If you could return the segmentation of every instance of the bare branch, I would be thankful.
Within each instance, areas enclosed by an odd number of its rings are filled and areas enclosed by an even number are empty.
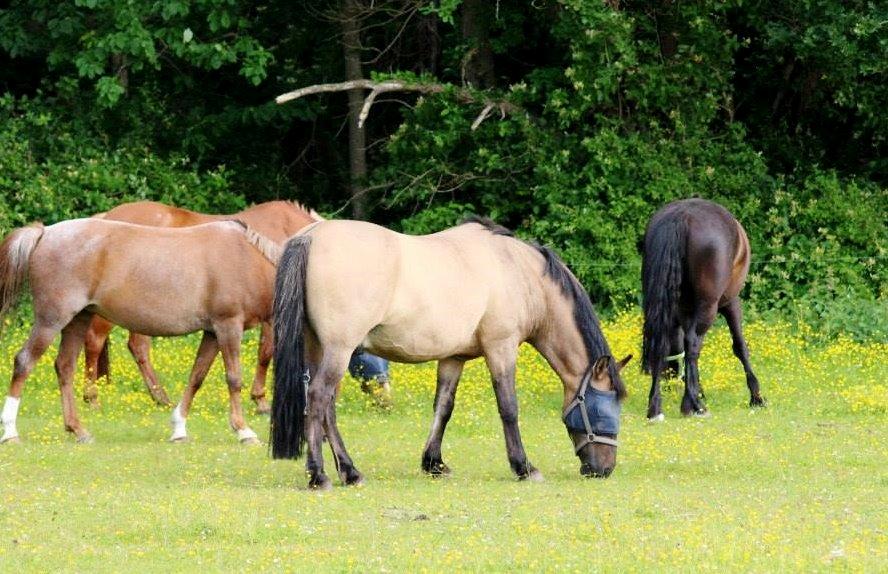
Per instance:
[[[311,85],[277,96],[276,103],[281,104],[313,94],[341,92],[358,89],[369,90],[370,94],[366,97],[358,118],[358,126],[362,127],[368,117],[370,110],[378,95],[390,92],[413,92],[423,94],[439,94],[451,89],[458,100],[465,103],[484,103],[483,109],[472,125],[472,130],[476,129],[483,121],[487,119],[493,110],[498,109],[502,120],[508,114],[517,114],[523,111],[520,107],[506,100],[498,100],[486,98],[482,95],[465,88],[460,88],[438,83],[413,82],[413,83],[396,80],[383,81],[379,82],[366,79],[358,79],[343,82]]]
[[[495,106],[493,103],[487,103],[487,104],[471,125],[471,130],[474,131],[478,128],[483,121],[488,117]]]

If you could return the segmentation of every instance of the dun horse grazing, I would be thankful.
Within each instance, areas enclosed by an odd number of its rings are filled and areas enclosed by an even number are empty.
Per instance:
[[[758,382],[749,361],[749,353],[742,333],[740,292],[748,272],[751,254],[749,242],[742,226],[726,209],[712,202],[700,199],[688,199],[668,204],[653,216],[646,230],[642,271],[644,319],[642,368],[653,376],[647,417],[652,420],[663,420],[659,379],[667,363],[684,359],[685,373],[685,391],[680,410],[685,415],[706,413],[699,380],[698,361],[704,336],[719,312],[725,317],[732,335],[734,352],[742,364],[746,374],[751,406],[764,406]]]
[[[230,425],[243,443],[259,442],[244,420],[240,398],[241,382],[240,347],[243,330],[270,319],[273,298],[274,272],[281,247],[237,221],[211,223],[182,229],[162,229],[94,219],[78,219],[47,226],[36,224],[13,231],[0,246],[0,314],[7,312],[27,279],[33,299],[35,321],[29,339],[15,358],[12,382],[2,413],[4,432],[0,442],[17,440],[16,419],[24,382],[35,364],[60,331],[62,335],[55,366],[59,381],[65,428],[76,435],[78,442],[91,442],[91,436],[77,418],[73,388],[75,363],[94,314],[132,331],[152,336],[180,335],[203,330],[203,338],[183,397],[173,414],[173,441],[186,438],[185,420],[194,397],[220,348],[226,369],[230,403]]]
[[[541,475],[527,459],[519,432],[515,384],[517,348],[528,340],[543,355],[562,381],[564,389],[564,420],[584,475],[609,476],[615,465],[620,403],[626,392],[619,373],[630,357],[618,363],[612,357],[586,291],[551,249],[517,240],[508,230],[482,218],[429,236],[405,236],[366,222],[330,221],[312,225],[288,242],[278,268],[275,290],[275,389],[272,407],[272,453],[275,458],[299,458],[307,441],[310,487],[324,489],[332,485],[324,470],[321,446],[325,433],[334,453],[338,475],[346,485],[363,481],[347,452],[336,424],[334,394],[354,348],[360,345],[378,356],[401,362],[439,361],[433,421],[422,459],[422,470],[434,476],[450,472],[440,456],[443,434],[454,407],[455,391],[466,360],[483,356],[491,373],[511,468],[520,479],[541,479]]]
[[[95,217],[107,220],[159,227],[185,227],[229,219],[242,221],[257,232],[277,243],[282,244],[305,225],[321,219],[317,212],[307,210],[297,203],[286,201],[273,201],[260,204],[229,216],[205,214],[150,201],[141,201],[121,205]],[[96,314],[86,334],[85,361],[87,382],[84,392],[84,399],[89,403],[96,403],[98,395],[97,378],[109,376],[108,340],[114,324]],[[163,405],[171,404],[165,389],[161,385],[150,361],[151,338],[131,331],[127,345],[136,361],[147,389],[156,402]],[[268,413],[270,408],[265,397],[266,374],[273,350],[271,327],[268,323],[262,322],[258,359],[250,396],[255,402],[260,413]]]

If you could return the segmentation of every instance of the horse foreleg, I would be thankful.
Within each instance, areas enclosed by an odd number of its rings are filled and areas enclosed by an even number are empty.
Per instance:
[[[701,416],[706,415],[706,408],[702,401],[702,394],[699,376],[698,361],[705,335],[712,324],[716,315],[717,307],[715,303],[706,303],[699,305],[690,323],[685,330],[685,364],[686,368],[685,381],[685,391],[681,406],[681,413],[686,416],[693,414]]]
[[[528,460],[522,442],[518,425],[518,406],[515,385],[517,350],[517,344],[500,346],[496,351],[485,353],[485,359],[491,374],[498,409],[503,427],[508,458],[513,471],[520,480],[529,479],[536,481],[542,480],[542,474]]]
[[[113,328],[113,324],[99,316],[94,316],[84,335],[85,367],[86,382],[83,393],[83,400],[88,403],[94,405],[98,404],[98,389],[97,380],[102,376],[108,377],[108,373],[102,371],[100,361],[107,361],[107,356],[102,360],[103,352],[107,353],[105,346],[108,342],[109,334]],[[107,364],[104,364],[105,371],[107,371]]]
[[[90,443],[93,439],[89,432],[82,426],[77,414],[73,386],[73,380],[78,356],[84,344],[86,332],[92,318],[92,314],[81,314],[74,318],[62,331],[62,336],[55,364],[60,390],[65,430],[74,434],[78,443]]]
[[[451,469],[442,461],[441,448],[444,432],[454,409],[456,389],[464,367],[464,361],[450,358],[438,361],[436,390],[434,402],[434,416],[422,458],[422,470],[433,476],[448,475]]]
[[[251,398],[255,403],[259,414],[270,414],[270,405],[266,398],[266,385],[267,371],[274,352],[273,331],[269,323],[262,322],[261,327],[257,363],[256,369],[251,389]]]
[[[750,394],[750,407],[765,406],[765,400],[761,395],[759,382],[751,367],[748,348],[742,330],[742,307],[739,298],[735,298],[720,310],[725,318],[731,334],[733,343],[733,352],[743,366]]]
[[[133,357],[136,362],[147,390],[157,404],[164,406],[169,406],[172,404],[167,393],[160,383],[151,363],[150,359],[151,341],[150,337],[136,333],[130,332],[128,343],[128,348]]]
[[[180,401],[173,411],[171,418],[171,423],[173,431],[169,442],[181,442],[187,439],[186,421],[195,395],[202,385],[219,349],[218,341],[214,333],[205,330],[189,377],[189,381]]]
[[[4,428],[0,443],[19,442],[19,435],[17,429],[17,414],[25,381],[31,372],[34,366],[52,342],[58,332],[58,329],[36,323],[33,327],[28,340],[15,357],[12,379],[0,418]]]
[[[242,380],[240,357],[240,349],[243,331],[241,322],[235,321],[216,327],[216,332],[224,363],[229,394],[229,404],[230,408],[229,419],[230,427],[236,434],[241,444],[260,444],[258,436],[246,423],[241,400]]]

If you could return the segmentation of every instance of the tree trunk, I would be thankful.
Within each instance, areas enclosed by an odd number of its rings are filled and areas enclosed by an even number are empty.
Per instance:
[[[494,16],[491,10],[491,3],[486,0],[463,0],[461,14],[461,23],[462,37],[469,45],[468,51],[463,60],[463,82],[477,89],[485,89],[495,86],[495,79],[493,53],[489,36],[489,30],[490,22]]]
[[[348,129],[350,181],[350,193],[352,205],[352,215],[354,219],[364,219],[366,215],[366,199],[364,195],[364,187],[367,175],[366,142],[365,130],[357,124],[364,100],[364,90],[359,88],[348,91],[348,106],[349,110]],[[361,6],[357,0],[344,0],[342,24],[343,38],[343,50],[346,80],[355,80],[363,78],[361,59],[360,26],[360,16]]]

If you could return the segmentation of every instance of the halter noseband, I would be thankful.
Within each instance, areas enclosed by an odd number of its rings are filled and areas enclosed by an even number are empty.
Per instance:
[[[614,447],[618,447],[618,442],[612,438],[597,434],[593,431],[586,405],[586,394],[587,390],[595,391],[595,389],[590,387],[590,383],[592,375],[592,367],[590,367],[583,376],[579,389],[576,396],[567,406],[564,410],[562,418],[569,431],[570,430],[578,431],[567,425],[567,419],[573,409],[579,406],[584,429],[578,432],[585,432],[585,435],[579,443],[575,445],[575,453],[579,453],[582,448],[591,443],[596,443],[609,445]]]

